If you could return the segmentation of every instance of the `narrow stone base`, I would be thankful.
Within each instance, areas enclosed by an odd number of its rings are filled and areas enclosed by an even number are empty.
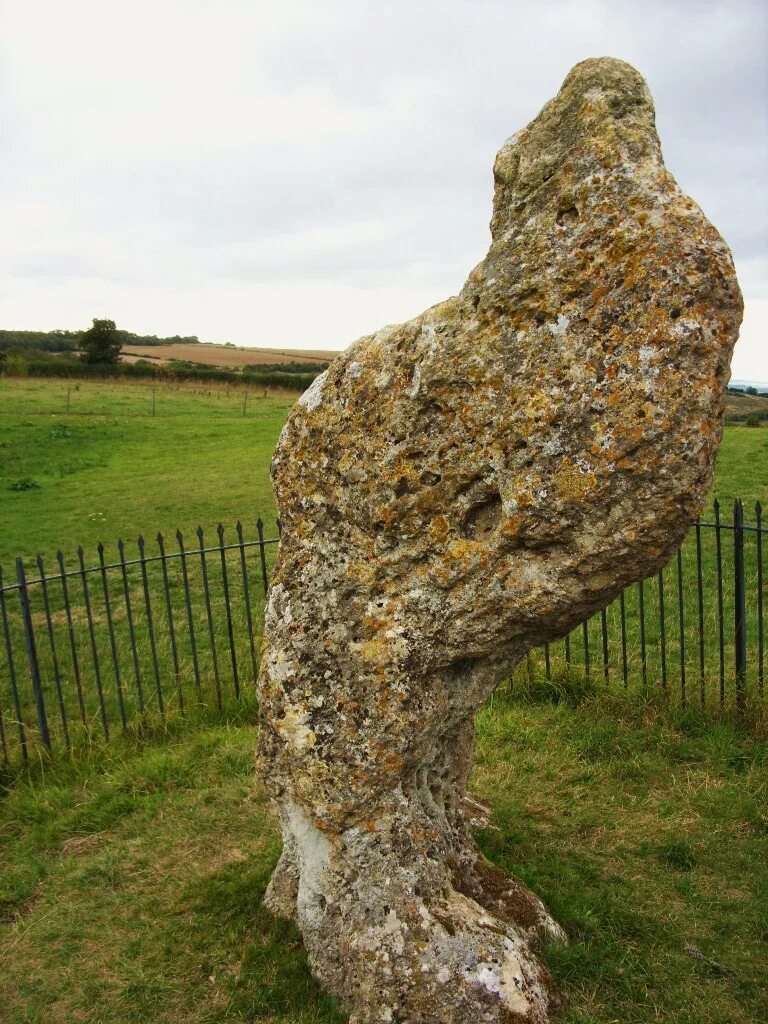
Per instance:
[[[423,808],[404,799],[399,811],[332,837],[320,831],[296,804],[283,809],[284,850],[264,900],[271,912],[295,920],[302,932],[314,975],[350,1011],[352,1024],[514,1024],[542,1024],[549,1021],[556,1002],[549,973],[535,955],[541,941],[565,938],[538,898],[519,882],[506,876],[482,857],[465,828],[446,821],[442,830],[424,819]]]

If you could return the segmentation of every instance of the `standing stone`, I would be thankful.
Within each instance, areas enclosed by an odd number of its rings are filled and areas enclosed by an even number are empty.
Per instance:
[[[491,248],[460,293],[405,324],[386,328],[351,345],[298,401],[280,438],[272,468],[284,531],[266,621],[261,680],[261,754],[281,818],[285,848],[267,894],[268,907],[297,921],[317,980],[340,998],[355,1023],[478,1024],[546,1021],[551,1010],[551,981],[534,951],[537,941],[562,935],[536,896],[486,862],[470,837],[475,806],[466,797],[476,709],[531,648],[561,637],[632,583],[662,568],[703,506],[720,437],[724,389],[743,307],[728,247],[663,166],[649,88],[632,66],[609,58],[578,64],[539,115],[504,144],[496,158]]]

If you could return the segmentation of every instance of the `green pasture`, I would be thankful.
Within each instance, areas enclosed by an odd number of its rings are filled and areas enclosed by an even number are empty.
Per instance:
[[[238,518],[245,524],[261,515],[274,534],[274,505],[268,468],[276,440],[296,395],[283,392],[218,385],[163,384],[155,386],[155,416],[152,412],[152,387],[142,382],[79,382],[0,378],[0,562],[7,574],[16,556],[54,556],[58,548],[68,557],[81,544],[93,558],[98,540],[112,546],[120,538],[133,543],[140,533],[153,540],[158,531],[172,538],[178,528],[187,536],[200,526],[211,535],[219,522],[233,528]],[[66,412],[67,390],[70,394],[70,412]]]

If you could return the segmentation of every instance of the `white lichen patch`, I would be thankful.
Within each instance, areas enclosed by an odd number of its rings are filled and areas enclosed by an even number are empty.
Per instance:
[[[320,405],[322,401],[322,393],[327,377],[328,371],[326,370],[315,378],[311,385],[302,395],[299,399],[297,404],[305,408],[309,411],[315,411]]]
[[[570,324],[569,318],[563,314],[559,314],[555,323],[548,325],[548,329],[553,337],[558,337],[564,334],[567,330]]]
[[[309,710],[303,707],[289,704],[286,708],[283,718],[275,723],[276,730],[279,734],[295,751],[300,752],[308,748],[314,747],[316,743],[316,735],[308,725],[310,718]]]

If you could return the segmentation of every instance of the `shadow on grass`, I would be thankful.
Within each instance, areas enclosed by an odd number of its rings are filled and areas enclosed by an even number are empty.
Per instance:
[[[299,931],[293,924],[270,914],[262,906],[263,895],[277,859],[277,851],[269,864],[250,867],[237,862],[188,886],[183,893],[183,900],[190,915],[190,939],[202,945],[210,944],[220,949],[225,946],[240,952],[239,970],[232,986],[225,1019],[259,1020],[263,1017],[298,1024],[311,1021],[320,1024],[345,1024],[347,1018],[339,1012],[337,1002],[321,990],[311,974]]]

